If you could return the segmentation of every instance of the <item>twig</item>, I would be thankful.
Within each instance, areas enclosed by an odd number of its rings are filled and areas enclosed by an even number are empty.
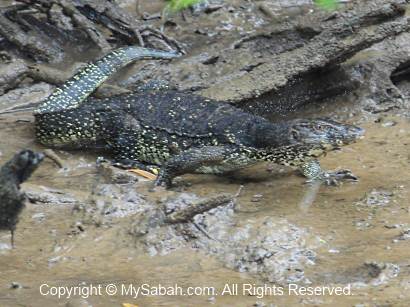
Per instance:
[[[64,168],[64,164],[61,158],[51,149],[47,149],[45,150],[44,151],[44,155],[51,160],[60,168]]]
[[[208,238],[215,241],[221,242],[221,241],[214,238],[210,235],[209,234],[204,228],[197,223],[194,222],[193,225]]]
[[[225,205],[229,203],[234,201],[234,197],[229,194],[223,194],[213,197],[209,198],[195,202],[194,202],[187,207],[173,212],[165,217],[165,222],[173,224],[178,223],[184,223],[189,221],[196,215],[201,214],[219,206]]]
[[[234,196],[235,201],[240,195],[244,187],[244,185],[240,185],[240,188],[239,186],[238,190]]]
[[[149,26],[145,26],[144,28],[140,29],[142,36],[144,31],[147,31],[152,32],[147,35],[148,36],[151,34],[164,41],[169,47],[170,48],[173,46],[175,46],[180,53],[185,54],[186,54],[185,50],[183,48],[180,43],[176,40],[172,38],[167,36],[161,31],[153,28]]]

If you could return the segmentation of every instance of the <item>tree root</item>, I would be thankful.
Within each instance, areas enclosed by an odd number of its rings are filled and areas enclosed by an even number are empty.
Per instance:
[[[26,8],[26,6],[17,6],[19,7],[5,8],[0,10],[0,35],[16,46],[20,49],[30,54],[32,58],[42,61],[54,61],[61,60],[61,50],[54,45],[42,38],[41,36],[35,35],[30,31],[26,32],[22,28],[17,22],[13,22],[9,17],[13,14],[17,12],[18,8]]]
[[[17,11],[22,8],[31,7],[33,11],[32,18],[39,23],[44,23],[44,21],[40,21],[34,16],[37,11],[47,15],[47,25],[55,28],[59,28],[63,33],[73,27],[77,30],[83,31],[91,42],[104,52],[113,48],[119,45],[130,44],[138,44],[142,46],[154,47],[163,49],[183,51],[181,45],[175,40],[166,36],[165,34],[157,30],[147,27],[136,21],[134,17],[115,4],[109,1],[98,1],[94,0],[86,1],[79,0],[74,2],[66,0],[17,0],[25,4],[14,9]],[[0,16],[0,25],[6,25],[10,31],[4,33],[0,32],[4,37],[29,53],[42,55],[40,60],[51,61],[56,61],[53,50],[49,50],[49,46],[45,46],[40,42],[24,34],[18,23],[23,21],[19,20],[9,20],[4,14]],[[17,35],[17,39],[13,37]],[[61,29],[58,27],[65,27]]]
[[[54,2],[55,4],[60,5],[63,9],[64,13],[71,17],[75,25],[79,27],[85,31],[90,39],[104,52],[106,52],[111,49],[110,45],[107,41],[102,33],[96,27],[92,21],[85,16],[79,11],[75,5],[66,0],[59,0]]]

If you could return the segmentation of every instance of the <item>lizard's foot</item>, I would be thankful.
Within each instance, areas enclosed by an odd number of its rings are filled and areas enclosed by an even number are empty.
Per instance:
[[[342,170],[338,170],[331,172],[323,172],[320,177],[319,180],[323,180],[327,186],[338,186],[341,180],[342,181],[346,180],[353,181],[358,181],[358,177],[353,174],[350,170],[346,169],[340,169]]]
[[[162,169],[161,169],[155,181],[154,186],[157,187],[161,187],[170,188],[172,185],[172,176],[168,173]]]
[[[302,165],[300,169],[303,175],[308,178],[307,182],[322,181],[327,185],[332,186],[338,186],[340,181],[348,180],[353,181],[358,181],[358,177],[353,174],[350,170],[346,169],[337,170],[332,172],[322,170],[318,161],[314,160],[306,163]]]

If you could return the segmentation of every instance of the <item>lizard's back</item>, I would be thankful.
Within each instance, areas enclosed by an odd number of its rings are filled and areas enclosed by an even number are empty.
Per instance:
[[[242,111],[225,103],[210,101],[200,96],[173,90],[156,90],[117,96],[104,99],[88,99],[75,109],[55,111],[37,117],[37,125],[47,131],[47,137],[45,142],[49,146],[72,148],[108,147],[123,159],[137,160],[157,164],[161,164],[171,156],[192,147],[223,145],[242,146],[253,146],[252,130],[258,122],[266,120]]]
[[[110,101],[109,105],[111,109],[119,114],[130,116],[141,124],[144,128],[149,129],[153,133],[162,131],[177,138],[197,140],[205,140],[216,141],[222,143],[242,144],[250,142],[246,137],[256,122],[264,121],[264,119],[251,115],[225,103],[211,101],[199,96],[189,93],[171,90],[166,91],[156,91],[141,93],[136,93],[120,96],[105,100],[106,102]]]

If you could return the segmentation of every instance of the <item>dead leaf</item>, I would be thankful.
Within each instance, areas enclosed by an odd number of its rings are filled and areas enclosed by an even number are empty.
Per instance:
[[[152,180],[156,180],[157,176],[147,171],[138,169],[130,169],[129,172],[132,172],[147,179]]]

